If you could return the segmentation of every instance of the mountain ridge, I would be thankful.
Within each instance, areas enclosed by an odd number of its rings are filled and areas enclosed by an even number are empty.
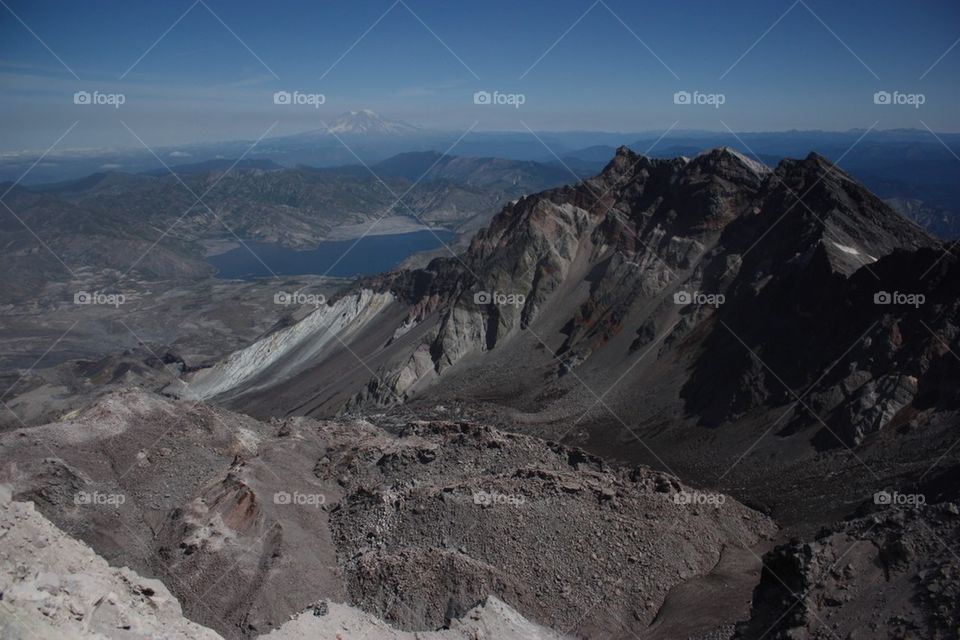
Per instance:
[[[516,271],[529,281],[521,286],[527,301],[518,315],[507,309],[490,309],[493,327],[511,325],[512,314],[528,323],[536,313],[536,307],[549,292],[547,282],[562,280],[548,272],[571,259],[572,241],[588,228],[590,199],[615,189],[626,191],[626,197],[640,197],[639,205],[660,207],[652,219],[630,217],[608,206],[596,222],[593,243],[616,246],[620,256],[641,253],[642,288],[647,294],[657,292],[671,272],[689,266],[693,253],[707,253],[697,240],[735,226],[727,233],[731,241],[743,244],[742,251],[751,249],[741,235],[754,239],[776,228],[778,220],[764,230],[764,209],[737,196],[724,202],[724,189],[731,181],[788,212],[794,209],[807,218],[806,235],[816,241],[806,240],[802,252],[815,252],[821,246],[833,269],[848,275],[870,261],[893,250],[892,236],[903,247],[935,246],[937,242],[860,187],[852,187],[851,195],[845,192],[846,185],[857,185],[848,175],[833,172],[832,165],[820,155],[812,154],[802,161],[783,161],[771,172],[758,172],[756,165],[724,148],[692,159],[654,160],[634,154],[623,146],[598,176],[575,187],[562,187],[511,202],[473,240],[462,257],[437,259],[419,274],[412,274],[413,280],[463,278],[463,283],[448,289],[447,298],[481,283],[488,291],[518,286],[511,276]],[[671,225],[691,240],[666,240],[668,255],[647,254],[631,225]],[[820,199],[835,193],[847,212],[834,208],[819,215],[783,204],[785,199],[805,190]],[[688,183],[679,204],[699,212],[692,218],[655,202],[674,174],[683,174]],[[362,280],[356,288],[389,288],[391,282],[407,282],[405,275],[396,274]],[[879,223],[861,228],[850,216],[861,205],[876,214]],[[543,255],[516,253],[504,244],[505,239],[521,237]],[[568,254],[545,269],[537,260],[552,260],[551,254],[558,250]],[[498,260],[507,261],[489,276],[497,281],[478,283]],[[397,297],[414,300],[418,295],[402,289],[393,291]],[[436,292],[427,297],[432,300],[423,310],[437,308]],[[643,188],[658,190],[643,203]],[[497,332],[487,335],[486,345],[495,346]],[[867,251],[849,247],[861,243],[874,247]],[[422,311],[408,320],[415,324],[423,320]],[[435,343],[442,351],[443,337]]]
[[[230,359],[193,375],[195,389],[218,388],[213,400],[256,415],[326,415],[395,406],[458,403],[464,396],[485,398],[485,410],[515,428],[661,468],[681,467],[703,481],[736,467],[730,482],[741,480],[740,455],[752,451],[750,438],[772,439],[768,446],[794,458],[849,456],[851,448],[871,448],[910,416],[935,423],[931,442],[947,437],[945,422],[957,400],[939,381],[952,366],[942,345],[957,338],[957,261],[942,245],[818,154],[782,162],[768,173],[722,148],[695,158],[651,159],[622,148],[596,178],[523,197],[505,206],[458,257],[436,258],[424,268],[365,278],[332,301],[358,300],[345,346],[331,340],[295,367],[284,352],[298,353],[327,331],[323,322],[295,337],[289,329],[272,335],[275,361],[268,372],[249,367],[238,379]],[[929,305],[875,304],[874,296],[884,291],[907,293],[910,278],[919,280]],[[797,492],[752,484],[744,499],[772,501],[779,512]],[[677,443],[698,438],[723,438],[723,453],[710,457],[701,449],[683,450]],[[792,519],[826,507],[807,494],[793,509]],[[376,313],[356,295],[389,296],[389,302]],[[876,480],[857,476],[849,491],[862,491]],[[909,329],[910,342],[903,346],[897,328]],[[225,388],[215,382],[226,376],[234,381]],[[757,463],[764,474],[773,472],[766,461]],[[795,400],[809,386],[810,401]],[[628,438],[629,448],[617,447],[618,437]],[[628,390],[645,388],[642,401]],[[809,335],[809,344],[789,338]],[[573,428],[561,425],[578,416]]]

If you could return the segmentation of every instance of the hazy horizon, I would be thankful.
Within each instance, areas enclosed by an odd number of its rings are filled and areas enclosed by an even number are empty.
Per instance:
[[[727,137],[734,143],[733,133],[741,136],[788,134],[807,135],[817,134],[834,135],[854,135],[869,131],[873,134],[896,133],[915,134],[920,140],[931,133],[921,128],[903,127],[877,128],[819,129],[739,130],[684,129],[673,128],[663,138],[663,142],[682,137],[710,136]],[[613,130],[591,129],[549,130],[535,129],[539,136],[563,135],[604,136],[618,136],[624,139],[619,143],[607,142],[608,146],[628,145],[647,136],[655,138],[660,137],[665,132],[654,130]],[[93,154],[113,152],[145,151],[142,145],[135,140],[130,144],[99,147],[72,147],[63,144],[47,152],[47,157],[55,157],[59,154],[81,154],[85,152]],[[157,144],[156,149],[170,149],[231,143],[253,143],[253,138],[228,138],[219,140],[201,139],[188,143]],[[457,136],[463,132],[453,129],[430,129],[415,122],[395,120],[381,113],[376,114],[385,120],[412,125],[422,129],[425,134],[450,135]],[[529,131],[522,129],[474,129],[463,138],[478,134],[497,135],[530,135]],[[259,143],[323,132],[321,127],[274,135],[266,135]],[[45,149],[36,147],[32,148],[6,149],[0,150],[0,157],[30,156],[43,153]],[[941,136],[960,136],[960,131],[936,131]],[[332,116],[331,121],[346,114]],[[599,142],[592,146],[602,146],[604,142]],[[457,155],[455,148],[449,155]],[[937,143],[932,136],[929,142]],[[725,146],[718,142],[717,146]]]
[[[960,6],[945,2],[925,5],[922,11],[893,2],[832,4],[817,0],[757,4],[741,1],[718,7],[687,4],[646,7],[615,1],[495,3],[466,7],[418,0],[280,7],[200,0],[172,4],[129,3],[119,9],[101,1],[81,5],[7,2],[0,9],[0,65],[2,132],[1,150],[45,150],[77,122],[57,148],[129,148],[278,137],[323,128],[323,123],[351,110],[370,109],[389,119],[446,132],[591,132],[622,133],[678,131],[746,132],[882,130],[908,128],[946,132],[960,132],[957,36]],[[301,104],[275,104],[275,93],[301,94]],[[77,92],[101,97],[102,104],[74,104]]]

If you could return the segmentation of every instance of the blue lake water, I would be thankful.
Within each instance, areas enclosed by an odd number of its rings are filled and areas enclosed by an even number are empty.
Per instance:
[[[409,256],[418,252],[437,248],[452,240],[456,234],[445,230],[435,230],[389,235],[367,236],[358,240],[328,241],[311,250],[296,250],[277,245],[252,242],[245,243],[248,248],[241,246],[219,255],[210,256],[206,259],[217,269],[217,278],[248,280],[272,275],[271,270],[278,275],[326,274],[337,277],[351,277],[376,274],[392,269]]]

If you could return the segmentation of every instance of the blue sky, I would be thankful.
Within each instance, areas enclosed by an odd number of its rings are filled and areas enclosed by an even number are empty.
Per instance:
[[[62,2],[3,0],[0,16],[0,149],[44,149],[78,119],[64,147],[137,146],[121,119],[151,144],[256,138],[279,120],[271,135],[307,130],[349,109],[370,108],[385,116],[431,128],[462,131],[476,121],[478,130],[555,130],[656,131],[668,128],[752,131],[804,129],[890,128],[928,126],[937,131],[960,132],[960,44],[960,2],[932,0],[924,3],[804,0],[640,2],[621,0],[514,1],[382,0],[339,2],[172,0],[161,2]],[[279,90],[322,93],[327,100],[320,108],[273,105],[272,95]],[[73,105],[73,93],[80,90],[124,94],[122,107]],[[473,92],[481,90],[524,94],[523,106],[473,104]],[[673,104],[676,91],[723,94],[722,106]],[[924,95],[922,106],[873,104],[875,91]]]

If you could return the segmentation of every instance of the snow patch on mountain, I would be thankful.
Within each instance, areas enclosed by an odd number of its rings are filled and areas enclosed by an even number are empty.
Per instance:
[[[399,135],[413,133],[420,131],[418,127],[401,122],[384,119],[376,113],[367,109],[356,111],[351,111],[338,117],[331,122],[327,128],[328,132],[338,135],[369,135],[373,134],[384,135]]]
[[[772,169],[766,165],[758,161],[747,156],[733,148],[724,146],[719,149],[735,157],[743,163],[755,173],[759,175],[764,175],[772,173]],[[699,154],[698,157],[711,153],[714,150],[708,150]]]
[[[836,248],[849,255],[860,257],[865,262],[871,263],[877,261],[877,258],[864,253],[857,249],[857,248],[844,245],[831,241],[831,242]]]

